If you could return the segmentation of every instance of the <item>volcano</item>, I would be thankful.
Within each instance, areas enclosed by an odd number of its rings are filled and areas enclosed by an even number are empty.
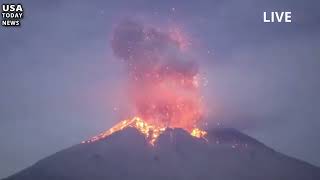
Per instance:
[[[208,130],[205,138],[200,138],[193,136],[188,132],[182,129],[176,128],[167,128],[158,138],[153,145],[150,144],[143,133],[136,128],[132,127],[128,127],[113,133],[106,137],[89,143],[81,143],[56,153],[46,158],[41,160],[32,166],[3,180],[100,180],[104,179],[113,180],[155,180],[159,179],[186,180],[193,180],[197,179],[206,180],[218,179],[225,180],[320,180],[320,168],[290,157],[275,151],[254,139],[234,129],[221,128]]]

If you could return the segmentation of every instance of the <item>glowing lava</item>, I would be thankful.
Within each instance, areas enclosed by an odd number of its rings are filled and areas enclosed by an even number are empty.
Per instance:
[[[191,132],[190,134],[195,137],[200,138],[204,138],[207,134],[207,132],[198,128],[194,128]]]
[[[97,141],[103,139],[107,137],[115,132],[122,130],[128,127],[132,127],[137,129],[141,133],[142,133],[151,145],[154,145],[156,141],[162,132],[163,133],[166,129],[166,127],[157,126],[149,124],[140,118],[139,117],[135,117],[129,120],[124,120],[120,122],[108,130],[99,134],[100,135],[95,136],[90,139],[86,141],[81,142],[84,143],[89,143]],[[197,138],[204,138],[206,135],[208,133],[198,128],[194,128],[188,133],[193,136]]]

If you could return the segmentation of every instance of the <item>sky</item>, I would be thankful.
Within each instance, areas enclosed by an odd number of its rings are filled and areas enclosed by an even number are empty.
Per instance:
[[[147,25],[165,26],[174,24],[182,28],[194,42],[193,50],[202,71],[208,79],[208,85],[204,90],[208,109],[212,110],[206,120],[212,127],[218,125],[237,128],[276,150],[287,155],[303,160],[320,167],[320,95],[320,13],[318,9],[320,3],[316,1],[280,0],[249,0],[239,1],[205,0],[201,1],[189,0],[164,0],[160,1],[132,0],[103,1],[99,0],[86,1],[82,0],[76,1],[49,0],[37,1],[32,0],[21,2],[24,8],[24,17],[21,28],[0,28],[0,178],[8,176],[29,166],[49,155],[78,143],[109,128],[121,119],[122,109],[114,112],[114,108],[119,106],[121,97],[118,93],[126,77],[124,67],[113,53],[110,42],[113,28],[125,18],[139,19]],[[263,23],[263,11],[292,11],[292,23]],[[6,4],[10,1],[0,1]]]

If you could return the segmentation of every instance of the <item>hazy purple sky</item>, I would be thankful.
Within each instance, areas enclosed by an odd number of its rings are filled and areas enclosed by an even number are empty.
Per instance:
[[[281,0],[259,1],[250,0],[240,1],[205,0],[201,1],[191,0],[175,1],[171,0],[151,1],[146,0],[82,1],[42,0],[22,2],[25,10],[21,28],[0,28],[0,178],[14,173],[53,153],[77,143],[110,127],[121,118],[118,112],[114,112],[113,107],[118,105],[117,89],[125,78],[123,66],[113,56],[110,44],[111,29],[125,17],[134,17],[153,24],[177,24],[184,28],[197,45],[194,50],[198,57],[204,57],[199,60],[202,72],[206,73],[209,83],[205,93],[209,107],[218,107],[220,112],[207,119],[212,126],[218,122],[225,126],[237,128],[278,151],[320,166],[320,78],[320,3],[316,1]],[[263,11],[292,11],[292,23],[263,24]]]

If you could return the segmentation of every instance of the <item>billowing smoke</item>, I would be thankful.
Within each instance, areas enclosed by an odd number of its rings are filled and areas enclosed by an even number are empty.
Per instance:
[[[195,126],[202,117],[203,113],[203,105],[199,87],[199,68],[195,61],[187,53],[190,43],[181,30],[174,28],[160,31],[158,28],[147,26],[139,22],[130,20],[125,20],[115,27],[112,39],[112,46],[114,54],[125,63],[128,73],[128,87],[129,101],[134,105],[135,113],[150,123],[168,127],[178,127],[190,130]]]

